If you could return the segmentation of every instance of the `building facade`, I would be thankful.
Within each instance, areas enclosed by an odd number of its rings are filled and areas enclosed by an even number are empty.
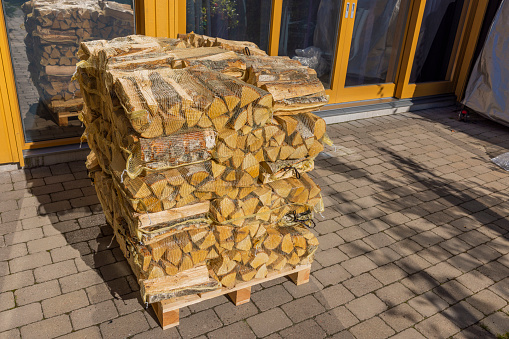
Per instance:
[[[270,55],[289,56],[316,70],[330,97],[330,104],[321,110],[330,110],[339,104],[357,106],[369,103],[452,94],[459,100],[463,94],[489,3],[488,0],[186,0],[117,0],[77,0],[66,7],[58,4],[59,0],[3,0],[0,16],[0,92],[0,163],[24,163],[24,153],[30,150],[79,143],[83,128],[78,119],[80,91],[72,80],[74,66],[78,60],[76,54],[78,42],[94,39],[106,39],[135,33],[163,37],[176,37],[180,33],[193,32],[228,39],[253,41]]]

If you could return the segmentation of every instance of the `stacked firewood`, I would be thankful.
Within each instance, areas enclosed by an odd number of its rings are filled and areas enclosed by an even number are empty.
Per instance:
[[[329,141],[323,119],[303,109],[289,110],[287,115],[273,115],[275,102],[272,93],[245,80],[252,71],[248,65],[263,54],[254,44],[205,38],[192,34],[178,39],[166,39],[135,36],[82,43],[79,53],[82,60],[77,66],[77,76],[84,95],[85,107],[80,117],[86,127],[85,137],[92,151],[86,163],[108,221],[114,229],[117,240],[139,281],[143,298],[150,303],[173,297],[225,287],[229,288],[238,283],[266,277],[267,273],[310,263],[318,246],[317,238],[307,229],[315,212],[323,210],[320,189],[306,173],[314,168],[314,159]],[[240,46],[248,47],[252,56],[239,54]]]
[[[71,80],[76,68],[78,60],[77,52],[81,42],[85,41],[105,38],[109,39],[134,33],[134,16],[130,6],[111,1],[95,0],[31,0],[22,5],[25,16],[25,27],[27,34],[25,41],[27,55],[30,63],[29,68],[32,80],[43,102],[61,125],[67,124],[67,117],[76,116],[83,106],[80,89],[77,83]]]

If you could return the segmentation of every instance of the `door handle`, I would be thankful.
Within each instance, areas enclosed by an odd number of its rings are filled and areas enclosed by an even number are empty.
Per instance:
[[[351,12],[351,18],[354,18],[355,4],[356,3],[352,3]]]
[[[345,18],[348,18],[348,15],[350,4],[348,1],[346,4]]]

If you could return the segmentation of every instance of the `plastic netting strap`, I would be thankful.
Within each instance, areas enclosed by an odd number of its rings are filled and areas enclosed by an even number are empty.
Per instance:
[[[139,229],[139,232],[145,234],[152,234],[159,233],[177,228],[180,226],[184,226],[188,224],[193,223],[197,224],[200,223],[204,223],[211,224],[212,220],[209,218],[198,218],[194,219],[191,219],[177,223],[175,223],[169,226],[161,228],[156,229],[158,230],[148,231],[143,229]]]
[[[261,213],[257,213],[237,218],[227,220],[223,222],[219,222],[215,221],[214,222],[219,225],[227,225],[232,223],[236,221],[249,219],[250,218],[255,218],[258,216],[266,215],[271,214],[276,210],[286,207],[294,206],[295,207],[304,207],[310,210],[314,210],[314,207],[307,204],[302,204],[290,203],[288,204],[279,206],[276,209]],[[294,211],[288,213],[284,216],[294,213]]]
[[[301,176],[297,168],[293,166],[287,166],[283,168],[282,167],[282,172],[283,170],[285,175],[286,174],[291,171],[294,171],[295,178],[300,179],[301,177]]]

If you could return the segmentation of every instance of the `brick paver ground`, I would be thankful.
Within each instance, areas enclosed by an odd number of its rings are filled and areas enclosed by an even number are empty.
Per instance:
[[[392,336],[396,338],[488,338],[509,332],[509,173],[491,163],[489,158],[509,151],[509,128],[478,118],[472,123],[457,122],[452,108],[445,108],[329,125],[329,133],[338,148],[321,154],[312,175],[322,187],[326,210],[314,229],[321,243],[309,284],[297,287],[285,277],[253,288],[252,303],[235,308],[224,296],[182,309],[180,327],[162,332],[151,310],[144,310],[138,297],[138,286],[116,243],[109,246],[113,232],[106,224],[82,161],[41,168],[0,172],[0,338],[41,338],[62,336],[72,338],[123,337],[146,338],[164,337],[177,338],[384,338]]]

